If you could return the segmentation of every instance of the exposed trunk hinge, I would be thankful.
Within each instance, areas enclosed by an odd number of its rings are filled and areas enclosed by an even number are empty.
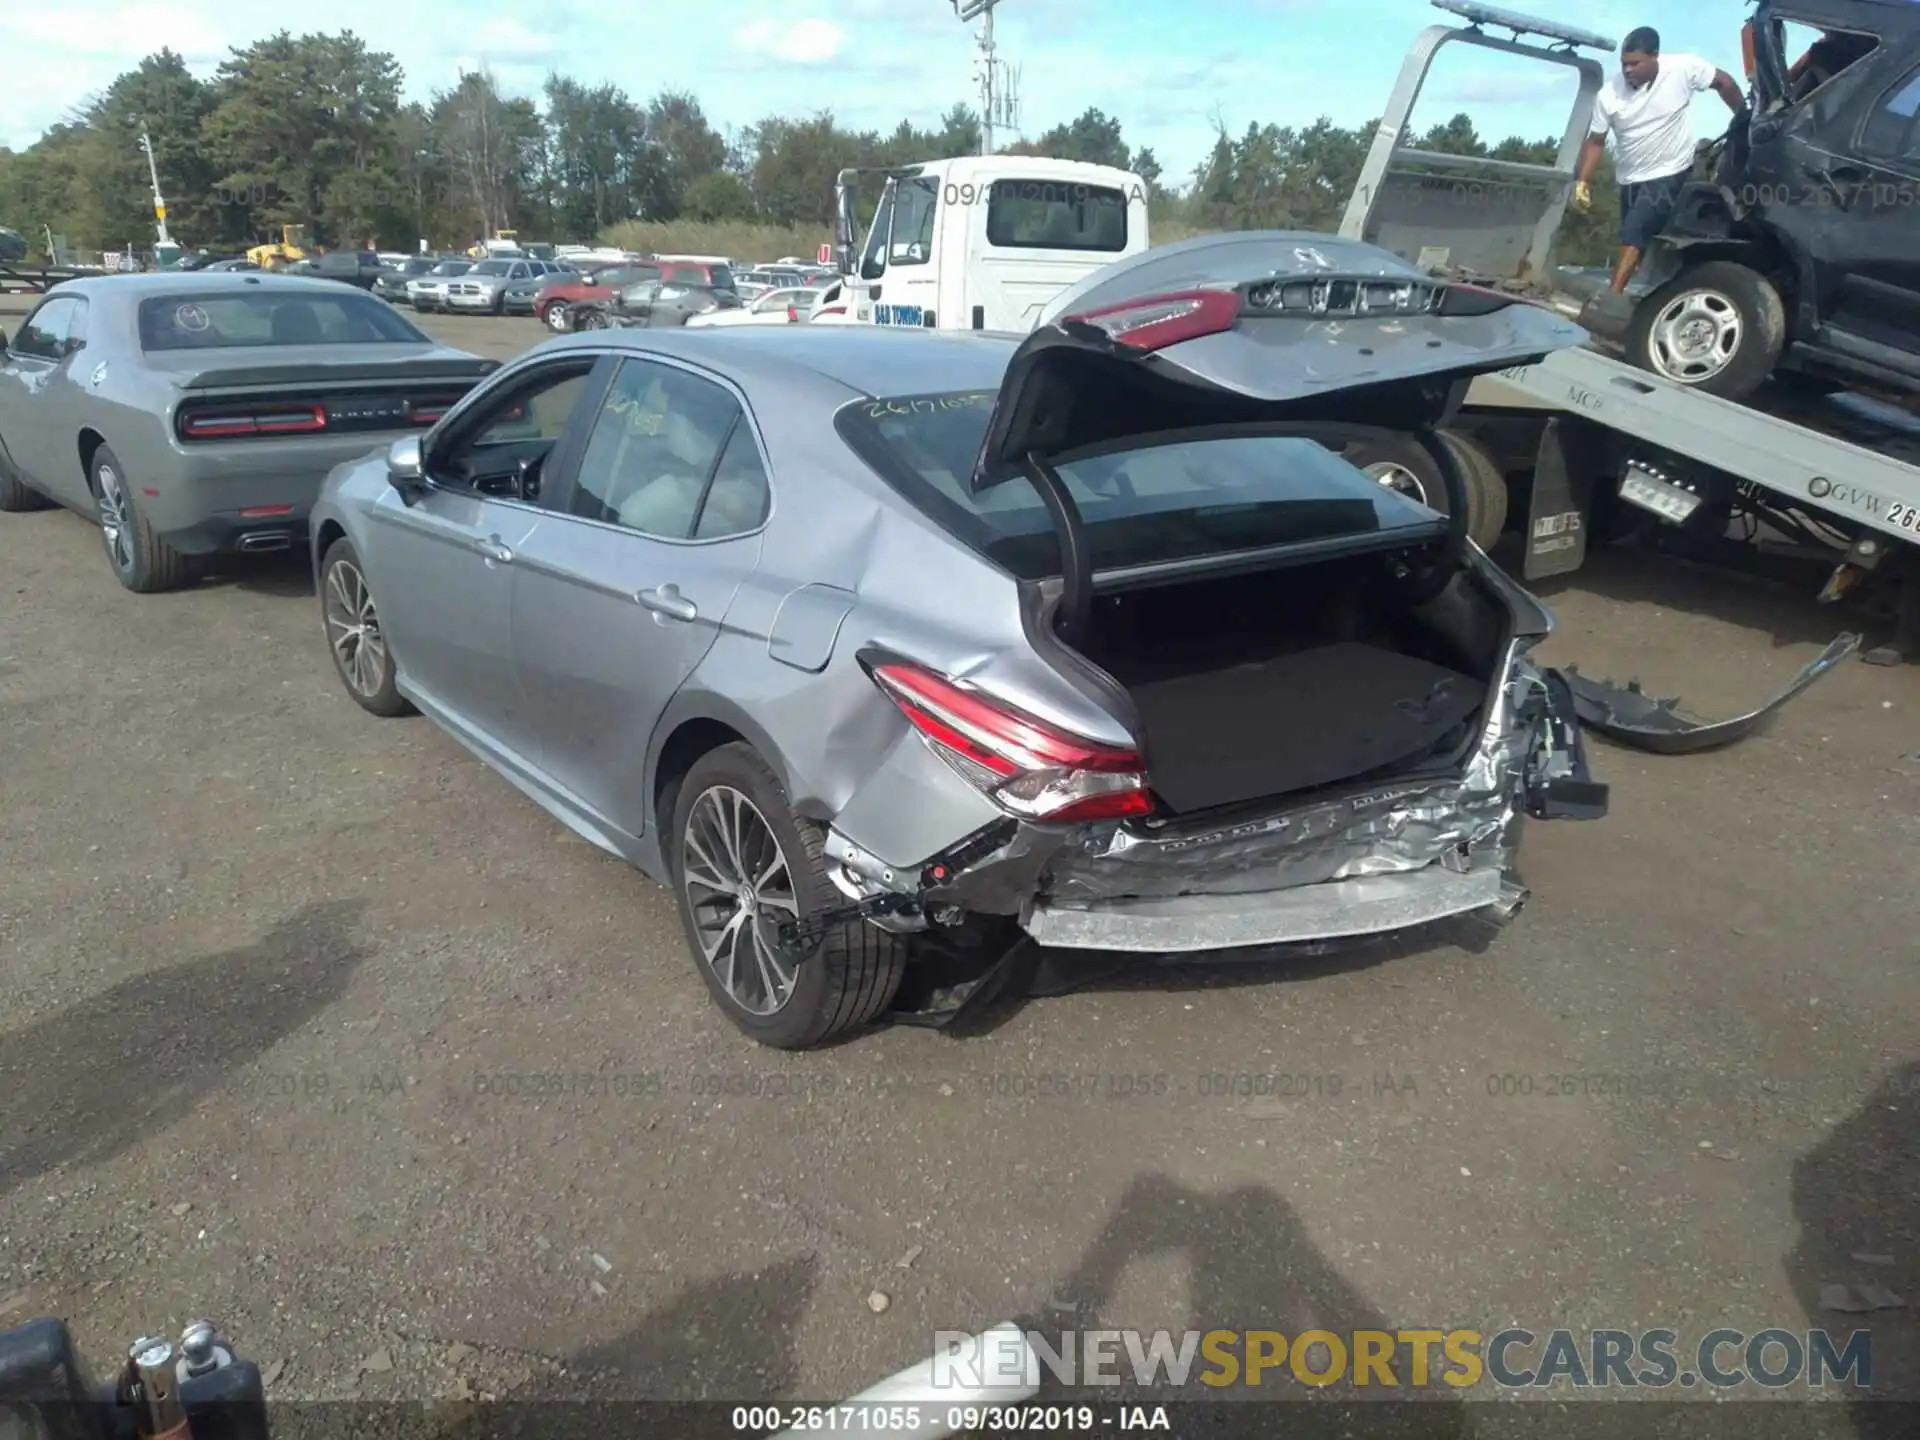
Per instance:
[[[1088,551],[1083,521],[1077,506],[1058,473],[1035,452],[1029,451],[1025,458],[1026,471],[1041,496],[1059,538],[1063,592],[1053,625],[1057,635],[1070,646],[1079,646],[1092,619],[1092,564]]]

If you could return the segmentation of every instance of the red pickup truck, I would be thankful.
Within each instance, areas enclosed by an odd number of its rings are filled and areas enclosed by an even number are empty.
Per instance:
[[[574,276],[563,277],[543,287],[535,297],[534,316],[553,331],[566,332],[573,329],[573,307],[586,301],[610,304],[621,288],[651,280],[682,281],[691,284],[725,289],[732,286],[731,273],[726,266],[686,261],[641,260],[611,264]]]

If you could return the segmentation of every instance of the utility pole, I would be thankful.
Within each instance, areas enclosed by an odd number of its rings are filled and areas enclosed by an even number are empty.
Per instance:
[[[148,132],[143,127],[140,137],[140,146],[148,159],[159,245],[169,247],[172,243],[167,224],[165,203],[160,188],[154,149]]]
[[[1003,85],[1001,77],[1002,64],[997,57],[994,35],[994,11],[1000,0],[952,0],[955,13],[964,24],[979,19],[982,23],[978,38],[979,56],[975,72],[981,91],[982,155],[994,155],[994,134],[996,126],[1015,127],[1015,101],[1010,86]]]

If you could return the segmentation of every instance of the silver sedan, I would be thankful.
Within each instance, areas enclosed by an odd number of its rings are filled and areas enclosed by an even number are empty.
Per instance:
[[[1063,950],[1180,953],[1370,935],[1469,913],[1511,919],[1523,895],[1511,873],[1522,816],[1590,818],[1605,811],[1605,788],[1588,777],[1566,682],[1528,660],[1551,617],[1467,539],[1467,460],[1437,424],[1454,380],[1579,343],[1583,333],[1543,309],[1439,284],[1372,246],[1288,234],[1214,237],[1112,265],[1029,338],[849,325],[603,331],[551,340],[505,367],[425,435],[334,474],[313,517],[322,617],[339,676],[362,707],[385,716],[418,708],[574,831],[674,888],[698,972],[729,1019],[763,1044],[808,1047],[899,1008],[950,1014],[952,998],[992,992],[1024,937]],[[1368,473],[1386,461],[1426,480],[1426,505]]]

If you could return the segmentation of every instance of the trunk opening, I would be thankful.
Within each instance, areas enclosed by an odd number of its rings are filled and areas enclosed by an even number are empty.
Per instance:
[[[1165,815],[1188,816],[1460,765],[1479,737],[1512,625],[1506,607],[1461,574],[1433,599],[1414,604],[1396,593],[1383,556],[1372,553],[1224,577],[1202,578],[1099,596],[1074,650],[1118,686],[1130,700],[1151,786]]]

